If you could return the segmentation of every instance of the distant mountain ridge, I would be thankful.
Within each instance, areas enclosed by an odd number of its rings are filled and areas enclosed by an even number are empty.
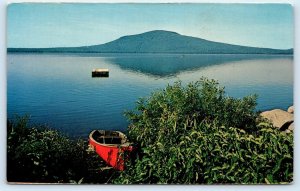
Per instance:
[[[280,49],[262,48],[228,44],[224,43],[216,42],[194,37],[181,35],[175,32],[160,30],[151,31],[139,34],[120,37],[120,38],[110,42],[104,44],[88,46],[72,47],[43,48],[8,48],[7,51],[10,52],[21,52],[52,53],[162,53],[195,54],[293,54],[293,49]]]

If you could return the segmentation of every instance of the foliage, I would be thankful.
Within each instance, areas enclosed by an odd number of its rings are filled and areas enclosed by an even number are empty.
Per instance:
[[[225,90],[216,81],[203,78],[199,81],[183,87],[179,81],[172,85],[168,85],[165,89],[154,92],[150,97],[138,100],[136,110],[125,113],[131,122],[129,129],[129,139],[136,144],[135,152],[131,152],[131,159],[126,166],[126,170],[122,173],[112,170],[101,170],[105,163],[93,152],[87,152],[87,142],[82,140],[71,140],[54,130],[39,125],[29,126],[28,117],[18,117],[13,121],[8,120],[7,131],[7,178],[9,182],[80,183],[174,183],[192,184],[239,183],[245,184],[260,183],[290,183],[293,179],[293,134],[286,134],[274,128],[267,122],[261,120],[255,111],[256,101],[256,96],[250,96],[240,99],[225,96]]]
[[[7,180],[10,182],[18,182],[71,183],[105,183],[110,180],[113,173],[110,171],[101,171],[101,167],[105,166],[104,161],[101,161],[100,157],[93,152],[87,152],[87,142],[80,140],[71,140],[61,134],[57,131],[41,126],[30,127],[28,122],[29,118],[27,117],[17,117],[16,121],[8,121],[7,158]]]
[[[216,81],[203,78],[195,83],[191,83],[184,87],[178,82],[152,94],[149,98],[139,100],[135,111],[127,112],[127,116],[131,121],[129,128],[129,138],[137,144],[137,157],[127,165],[127,170],[115,179],[114,183],[182,183],[186,184],[197,183],[241,183],[245,184],[254,183],[276,183],[291,182],[293,175],[293,135],[284,133],[271,127],[271,125],[260,120],[255,110],[256,96],[249,96],[242,99],[237,99],[225,96],[224,88],[220,88]]]

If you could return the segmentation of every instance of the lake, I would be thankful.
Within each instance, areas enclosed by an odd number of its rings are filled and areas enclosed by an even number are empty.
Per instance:
[[[251,94],[259,94],[257,110],[266,110],[276,108],[286,109],[293,104],[293,57],[281,55],[209,55],[151,54],[35,54],[9,53],[7,59],[8,70],[7,75],[7,102],[8,118],[13,118],[15,114],[22,115],[27,114],[31,116],[31,123],[46,124],[67,134],[72,137],[86,137],[92,129],[109,129],[126,131],[128,123],[123,115],[123,111],[133,109],[138,98],[150,95],[152,91],[164,87],[169,83],[180,80],[185,84],[199,79],[203,76],[218,80],[222,86],[225,86],[226,95],[238,98]],[[110,71],[109,78],[91,78],[91,71],[95,68],[106,68]]]

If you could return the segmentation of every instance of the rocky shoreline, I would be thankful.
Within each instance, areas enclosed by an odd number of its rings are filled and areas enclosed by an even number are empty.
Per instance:
[[[286,133],[290,133],[294,131],[294,106],[290,106],[286,111],[280,109],[276,109],[268,111],[265,111],[260,114],[260,116],[264,118],[272,124],[275,128],[279,128],[281,131],[285,131]]]

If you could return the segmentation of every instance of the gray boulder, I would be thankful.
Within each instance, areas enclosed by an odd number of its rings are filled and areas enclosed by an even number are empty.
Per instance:
[[[283,131],[284,131],[289,128],[290,125],[293,124],[294,120],[294,116],[293,114],[286,111],[284,111],[280,109],[274,109],[274,110],[262,112],[260,115],[264,118],[271,122],[273,125],[273,126],[278,128]]]
[[[292,113],[294,113],[294,106],[290,106],[287,111],[287,112]]]
[[[295,127],[294,126],[294,122],[290,124],[288,128],[290,131],[293,131]]]

